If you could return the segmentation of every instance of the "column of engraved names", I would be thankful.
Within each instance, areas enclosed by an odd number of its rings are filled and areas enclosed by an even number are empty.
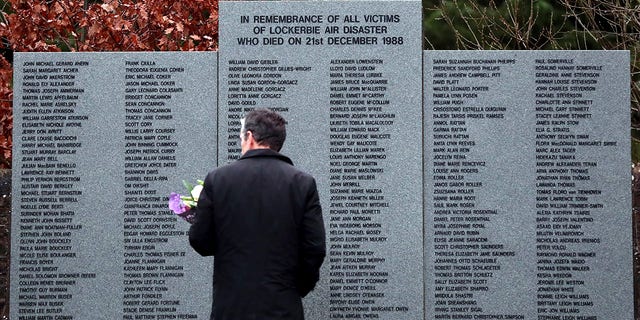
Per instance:
[[[537,283],[538,287],[537,302],[538,319],[552,319],[561,313],[564,319],[596,319],[592,297],[584,288],[589,279],[590,263],[594,258],[601,239],[588,231],[602,208],[601,190],[590,186],[592,175],[597,174],[599,164],[589,157],[600,148],[615,146],[616,142],[601,141],[599,137],[592,137],[588,130],[592,125],[593,100],[598,94],[598,85],[601,80],[602,65],[583,65],[572,59],[536,59],[535,64],[535,107],[536,183],[536,199]]]
[[[380,254],[379,248],[388,239],[381,222],[381,217],[390,210],[384,189],[376,185],[376,181],[383,175],[385,166],[388,162],[386,148],[392,138],[387,129],[394,125],[395,114],[389,110],[388,80],[380,70],[384,65],[383,59],[332,59],[329,66],[329,120],[329,154],[330,198],[329,219],[330,249],[329,253],[330,271],[330,318],[379,317],[382,312],[407,311],[407,306],[391,306],[383,304],[389,277],[386,257]]]
[[[166,247],[171,237],[184,237],[184,231],[176,230],[177,219],[166,210],[167,197],[158,193],[158,187],[168,180],[166,172],[177,167],[176,156],[179,145],[175,135],[174,103],[184,90],[179,80],[185,70],[180,67],[166,67],[154,61],[130,59],[124,62],[125,70],[124,115],[124,181],[124,247],[123,272],[124,278],[123,309],[123,319],[171,319],[176,317],[179,311],[182,297],[174,297],[169,291],[170,281],[184,278],[182,260],[186,252]]]
[[[234,160],[239,158],[241,149],[239,141],[240,121],[245,114],[257,107],[267,108],[280,113],[286,117],[289,107],[280,103],[282,99],[298,85],[297,73],[311,71],[312,67],[308,66],[293,66],[283,65],[278,59],[236,59],[228,61],[227,88],[227,130],[228,138],[227,149],[228,153],[227,160]]]
[[[488,208],[477,205],[484,200],[478,197],[486,183],[479,178],[489,170],[486,160],[478,150],[483,148],[481,137],[473,137],[467,128],[489,122],[502,122],[508,107],[497,105],[484,105],[480,102],[488,92],[498,88],[502,72],[516,62],[512,60],[450,59],[433,59],[432,99],[432,166],[433,196],[433,239],[434,247],[435,319],[471,318],[473,313],[480,317],[490,316],[502,317],[502,314],[492,314],[477,302],[478,295],[488,295],[493,279],[498,277],[501,270],[501,260],[514,256],[515,252],[507,249],[504,244],[493,242],[487,229],[491,227],[492,221],[499,213],[498,208]],[[518,319],[522,315],[508,315]]]
[[[78,130],[89,117],[77,111],[84,90],[76,78],[89,63],[85,61],[26,61],[22,67],[22,92],[15,92],[21,96],[21,105],[16,110],[16,118],[21,116],[20,135],[20,167],[20,240],[18,254],[19,293],[17,302],[19,319],[35,319],[43,315],[73,317],[69,315],[63,315],[65,303],[73,298],[72,289],[80,279],[95,278],[94,273],[64,270],[59,266],[77,258],[73,243],[76,233],[81,231],[82,226],[74,222],[77,206],[82,193],[78,188],[80,177],[75,160],[83,145]]]

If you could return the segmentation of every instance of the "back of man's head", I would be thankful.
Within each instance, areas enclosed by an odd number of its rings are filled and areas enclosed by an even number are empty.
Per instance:
[[[256,142],[261,145],[268,146],[271,150],[280,151],[286,139],[286,122],[284,118],[277,113],[267,109],[255,109],[247,113],[245,117],[241,134],[246,138],[247,131],[251,131]]]

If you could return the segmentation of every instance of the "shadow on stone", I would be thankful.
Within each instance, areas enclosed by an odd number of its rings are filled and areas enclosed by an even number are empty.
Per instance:
[[[9,302],[9,265],[10,257],[9,253],[10,247],[10,235],[11,193],[11,170],[0,170],[0,319],[9,319]]]

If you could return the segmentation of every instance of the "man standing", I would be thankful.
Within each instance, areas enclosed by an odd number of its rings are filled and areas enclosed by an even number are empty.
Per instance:
[[[195,221],[189,231],[190,245],[202,256],[214,256],[212,320],[233,320],[304,319],[301,299],[314,288],[319,278],[319,270],[325,256],[325,233],[318,193],[314,178],[294,167],[290,159],[279,153],[286,138],[285,120],[277,113],[264,109],[257,109],[248,113],[243,121],[240,134],[242,154],[239,160],[210,172],[205,179],[204,188],[199,197]]]

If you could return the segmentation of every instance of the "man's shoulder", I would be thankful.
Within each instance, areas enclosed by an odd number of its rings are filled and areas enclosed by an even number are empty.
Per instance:
[[[221,175],[228,175],[241,174],[250,167],[254,167],[256,166],[265,168],[267,170],[273,170],[277,168],[286,172],[290,176],[294,176],[300,179],[310,179],[315,180],[312,175],[294,166],[293,162],[287,156],[272,150],[264,149],[254,150],[249,151],[237,160],[214,169],[209,172],[208,176]]]
[[[207,175],[225,174],[229,174],[245,170],[249,167],[260,166],[275,166],[285,168],[292,171],[299,171],[293,164],[289,158],[275,151],[263,150],[251,150],[237,160],[213,169]]]
[[[243,170],[240,168],[244,165],[237,160],[236,161],[229,163],[223,165],[212,169],[208,172],[208,176],[211,176],[220,174],[224,174],[239,170]]]
[[[284,162],[290,165],[294,165],[290,158],[274,150],[268,149],[253,149],[248,151],[238,159],[237,163],[241,163],[245,160],[265,160],[263,159],[278,160]]]

